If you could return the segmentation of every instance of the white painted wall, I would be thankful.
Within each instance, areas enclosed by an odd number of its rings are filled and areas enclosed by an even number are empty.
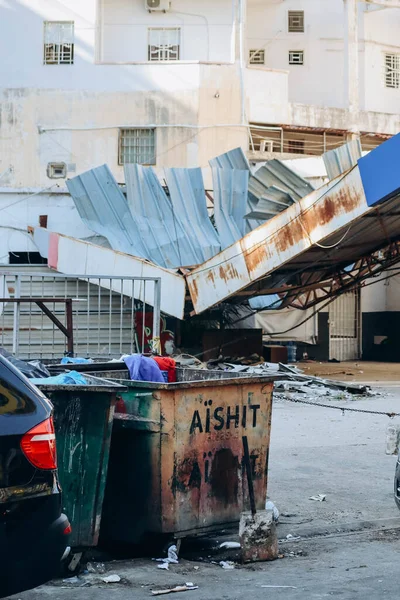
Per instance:
[[[248,0],[248,22],[247,41],[248,49],[265,48],[266,67],[289,70],[289,100],[294,103],[324,107],[346,108],[344,40],[344,0]],[[377,10],[359,1],[358,8],[360,110],[398,114],[400,103],[400,89],[390,90],[384,87],[384,51],[400,52],[399,38],[398,34],[400,26],[400,9],[387,9]],[[288,33],[287,20],[288,10],[305,10],[305,33]],[[288,50],[303,50],[305,64],[292,66],[288,64]]]
[[[132,62],[147,61],[148,27],[181,27],[181,54],[180,59],[186,61],[197,61],[228,62],[232,60],[232,38],[234,14],[232,10],[232,0],[172,0],[168,12],[146,11],[144,0],[100,0],[102,13],[102,47],[99,54],[101,61]]]

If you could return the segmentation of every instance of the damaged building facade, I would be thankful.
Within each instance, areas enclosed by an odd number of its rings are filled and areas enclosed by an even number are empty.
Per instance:
[[[400,20],[400,12],[395,1],[357,3],[353,0],[329,1],[329,10],[316,0],[278,2],[254,0],[184,1],[108,0],[66,1],[55,4],[42,0],[19,0],[3,10],[3,37],[14,49],[13,58],[1,63],[2,79],[11,83],[1,94],[2,135],[0,141],[0,208],[2,212],[0,252],[1,264],[36,262],[46,256],[40,243],[26,229],[38,225],[68,237],[90,240],[94,232],[70,195],[65,182],[105,163],[118,184],[126,184],[127,163],[151,164],[162,185],[166,183],[167,169],[201,167],[205,189],[215,201],[216,189],[210,159],[239,147],[256,177],[254,165],[277,157],[311,183],[309,191],[329,179],[321,155],[358,136],[364,153],[399,132],[400,67],[396,33]],[[310,343],[308,354],[323,358],[376,358],[377,348],[387,338],[385,313],[392,312],[392,332],[397,316],[395,278],[346,294],[296,328],[307,312],[292,308],[255,314],[251,327],[262,327],[268,341]],[[14,32],[20,29],[22,43],[16,44]],[[180,266],[195,266],[184,258]],[[172,173],[167,183],[171,189]]]

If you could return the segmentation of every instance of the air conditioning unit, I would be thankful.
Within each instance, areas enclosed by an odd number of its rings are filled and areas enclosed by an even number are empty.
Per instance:
[[[271,140],[265,140],[265,139],[260,141],[260,152],[264,153],[269,152],[267,153],[272,153],[273,151],[273,141]]]
[[[164,11],[164,12],[170,9],[170,0],[145,0],[145,6],[146,10],[150,11]]]

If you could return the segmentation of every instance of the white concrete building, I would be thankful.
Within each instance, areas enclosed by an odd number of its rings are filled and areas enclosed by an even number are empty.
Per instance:
[[[315,155],[342,143],[348,136],[360,133],[364,149],[399,131],[400,81],[400,47],[396,33],[400,24],[400,8],[389,8],[385,5],[400,6],[400,0],[378,0],[380,4],[347,0],[142,0],[0,0],[3,59],[0,64],[0,112],[1,116],[0,157],[0,262],[8,262],[10,253],[35,252],[26,226],[37,224],[40,215],[47,216],[47,228],[80,237],[92,234],[82,223],[65,188],[65,178],[107,162],[119,182],[123,182],[123,161],[166,166],[207,166],[209,158],[241,145],[252,160],[266,160],[271,150],[279,156]]]

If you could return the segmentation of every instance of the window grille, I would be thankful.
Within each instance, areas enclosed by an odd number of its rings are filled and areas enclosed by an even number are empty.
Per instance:
[[[304,32],[304,11],[288,11],[288,32]]]
[[[148,60],[151,62],[174,61],[180,60],[180,28],[149,28],[148,33]]]
[[[289,51],[289,64],[292,65],[303,65],[304,63],[304,51],[296,51],[293,50]]]
[[[74,22],[70,21],[46,21],[44,24],[44,64],[48,65],[73,64],[74,62]]]
[[[389,88],[400,88],[400,54],[385,54],[385,86]]]
[[[120,129],[119,146],[119,164],[132,163],[151,165],[157,164],[156,163],[155,130],[155,129],[145,128],[141,129]]]
[[[252,64],[265,64],[265,50],[250,50],[249,53],[249,63]]]

